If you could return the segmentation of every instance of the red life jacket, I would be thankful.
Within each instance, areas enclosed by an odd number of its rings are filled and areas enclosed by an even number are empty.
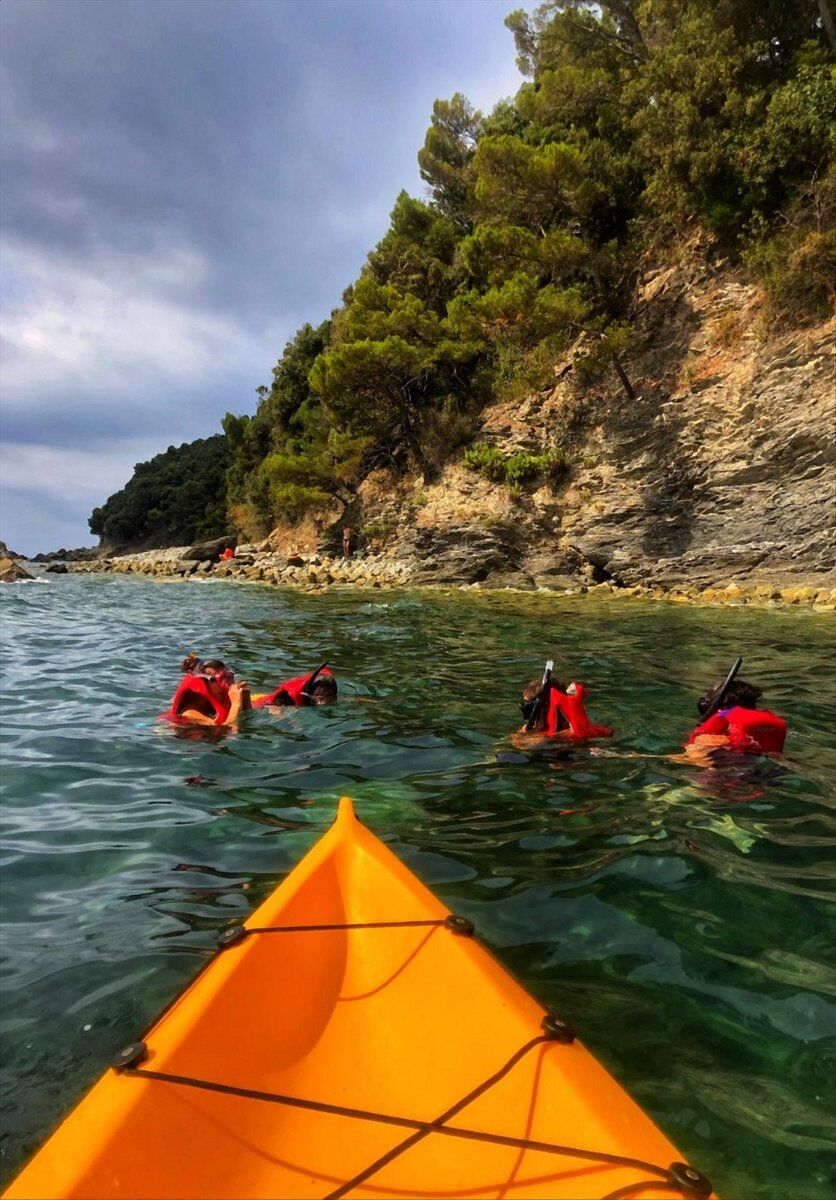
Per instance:
[[[161,719],[176,721],[182,720],[182,713],[188,709],[194,697],[199,697],[210,705],[215,713],[215,725],[223,725],[230,710],[231,704],[228,697],[228,691],[225,687],[223,696],[220,700],[213,696],[206,680],[191,674],[185,674],[171,702],[169,711],[162,715]]]
[[[315,674],[318,680],[325,678],[333,678],[333,673],[325,667],[319,670],[281,683],[273,692],[252,701],[253,707],[281,704],[297,706],[304,706],[310,703],[309,698],[304,694]]]
[[[545,731],[548,736],[554,736],[559,733],[563,737],[574,740],[584,740],[597,737],[611,737],[613,732],[612,727],[592,723],[584,707],[584,699],[588,693],[584,685],[580,683],[571,683],[565,693],[552,685],[549,692]]]
[[[738,706],[713,715],[696,728],[689,737],[689,745],[702,735],[720,735],[728,737],[731,749],[741,753],[757,754],[772,753],[782,753],[787,732],[787,723],[779,716],[767,710],[747,709]]]

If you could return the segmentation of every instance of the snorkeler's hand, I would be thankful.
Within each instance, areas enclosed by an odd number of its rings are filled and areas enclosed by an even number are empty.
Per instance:
[[[725,735],[699,735],[694,741],[685,746],[684,751],[680,754],[669,756],[670,761],[686,764],[708,767],[715,765],[721,759],[724,752],[729,750],[730,746],[729,738]]]
[[[246,681],[241,680],[231,684],[229,690],[229,695],[231,706],[231,713],[236,713],[241,710],[248,711],[251,707],[251,697],[249,685]]]

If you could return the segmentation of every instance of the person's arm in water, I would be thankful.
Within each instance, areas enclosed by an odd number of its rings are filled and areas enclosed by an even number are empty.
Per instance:
[[[719,733],[699,735],[686,745],[681,753],[661,756],[667,758],[669,761],[708,768],[716,766],[722,759],[723,753],[728,751],[732,747],[728,735]]]
[[[730,750],[729,725],[724,713],[716,712],[707,717],[692,733],[681,754],[670,756],[672,761],[705,767],[716,766],[724,751]]]

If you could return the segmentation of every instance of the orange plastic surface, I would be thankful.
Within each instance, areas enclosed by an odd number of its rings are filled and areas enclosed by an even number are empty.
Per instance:
[[[254,934],[224,950],[150,1030],[143,1068],[431,1122],[501,1067],[520,1047],[539,1034],[543,1010],[476,941],[435,926]],[[7,1190],[8,1200],[55,1197],[98,1198],[323,1198],[411,1135],[410,1129],[202,1090],[108,1070]],[[577,1043],[550,1042],[532,1049],[500,1082],[456,1115],[451,1125],[637,1158],[665,1167],[683,1157],[590,1053]],[[447,1136],[433,1131],[348,1193],[351,1197],[599,1198],[643,1179],[656,1185],[630,1193],[634,1200],[682,1195],[645,1170]],[[447,910],[355,816],[350,800],[343,799],[334,825],[245,924],[251,927],[445,918]]]

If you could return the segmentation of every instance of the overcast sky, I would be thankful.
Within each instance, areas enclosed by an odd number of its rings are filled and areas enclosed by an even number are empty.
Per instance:
[[[127,482],[134,464],[176,443],[217,432],[223,413],[253,411],[255,394],[298,325],[326,317],[382,233],[399,189],[424,194],[415,161],[436,99],[460,90],[483,109],[518,89],[513,40],[502,22],[513,0],[3,0],[0,10],[2,149],[2,504],[0,534],[12,548],[26,552],[92,543],[86,523],[91,508]]]

